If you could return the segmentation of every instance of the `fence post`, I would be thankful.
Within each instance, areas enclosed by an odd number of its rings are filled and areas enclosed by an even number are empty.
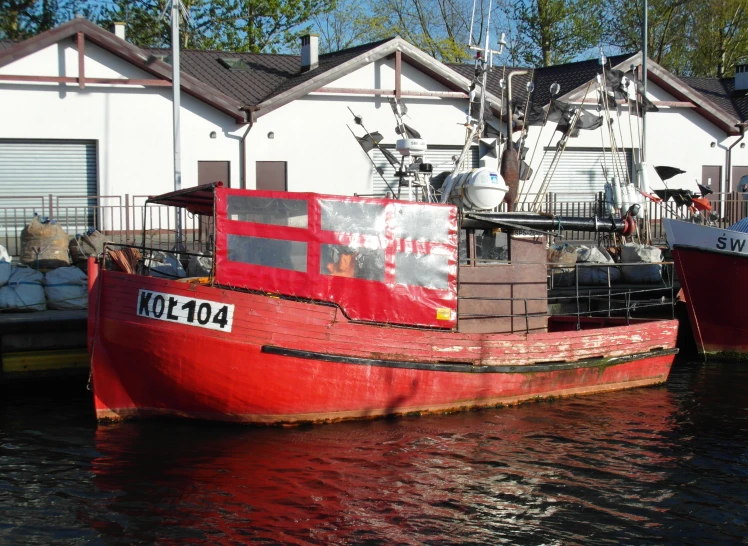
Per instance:
[[[53,194],[50,193],[49,196],[49,215],[48,215],[50,219],[54,218],[54,211],[53,198]]]
[[[130,224],[130,219],[129,194],[125,194],[125,230],[126,236],[125,234],[126,240],[129,236]]]

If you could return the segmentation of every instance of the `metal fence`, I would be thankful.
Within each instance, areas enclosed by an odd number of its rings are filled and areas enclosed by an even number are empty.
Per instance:
[[[146,246],[171,250],[177,242],[176,220],[178,211],[170,206],[144,206],[148,196],[138,195],[110,196],[55,196],[50,194],[42,196],[18,195],[0,197],[0,243],[13,256],[19,256],[21,231],[36,215],[56,221],[70,237],[94,229],[101,231],[113,242],[140,245],[144,234]],[[569,194],[560,195],[548,193],[541,202],[539,213],[563,216],[607,216],[603,195]],[[185,251],[203,252],[211,248],[212,218],[194,215],[181,211],[181,238]],[[722,229],[748,216],[748,194],[733,192],[709,195],[716,217],[713,223]],[[654,244],[665,244],[665,235],[661,220],[665,218],[687,218],[690,214],[687,206],[678,206],[671,202],[665,203],[647,202],[644,206],[649,223],[649,234]],[[560,233],[564,240],[583,242],[596,241],[595,234],[565,230],[560,225]],[[642,239],[646,238],[647,230],[643,220],[639,220],[639,228]],[[519,204],[515,210],[524,211],[532,210],[529,202]],[[82,197],[88,205],[80,205]],[[506,210],[505,204],[499,210]]]
[[[212,218],[191,214],[173,207],[154,205],[145,206],[146,196],[89,196],[87,206],[72,206],[67,197],[43,196],[0,196],[0,244],[6,248],[11,256],[19,256],[21,248],[21,234],[25,226],[37,215],[43,221],[49,220],[55,222],[71,237],[95,229],[105,234],[109,240],[116,243],[141,245],[145,237],[145,246],[167,250],[175,248],[179,234],[184,251],[205,252],[212,249]],[[181,218],[180,233],[176,233],[177,213]]]

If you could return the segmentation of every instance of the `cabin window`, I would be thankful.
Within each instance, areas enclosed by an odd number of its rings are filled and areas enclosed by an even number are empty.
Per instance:
[[[507,233],[496,230],[470,229],[464,229],[460,231],[459,252],[460,265],[484,265],[509,262],[510,254],[509,238]]]
[[[307,243],[303,242],[256,237],[228,234],[228,260],[231,261],[276,268],[302,272],[306,272],[307,266]]]
[[[507,262],[509,259],[509,246],[507,233],[490,230],[475,230],[475,255],[478,264],[489,264],[499,262]]]
[[[322,230],[338,232],[353,233],[368,235],[377,235],[384,234],[385,228],[385,208],[382,204],[325,200],[320,200],[321,222]]]
[[[395,256],[395,280],[397,284],[417,286],[436,289],[449,289],[448,257],[436,254],[423,254],[399,252]]]
[[[303,200],[284,199],[261,197],[253,197],[241,195],[227,195],[227,215],[229,220],[234,220],[281,226],[308,228],[308,220],[307,201]]]
[[[373,249],[341,245],[327,244],[321,244],[320,272],[324,275],[328,275],[362,279],[384,282],[384,276],[385,254],[383,249]]]
[[[397,238],[428,241],[438,243],[449,243],[450,227],[450,216],[451,212],[449,208],[430,208],[410,206],[396,203],[394,207],[394,234]]]

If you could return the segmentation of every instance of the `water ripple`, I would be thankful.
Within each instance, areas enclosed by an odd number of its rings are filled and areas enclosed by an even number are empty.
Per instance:
[[[469,413],[291,429],[261,429],[182,422],[148,422],[96,427],[88,394],[76,385],[71,391],[7,396],[0,405],[0,543],[15,544],[397,544],[574,544],[667,543],[690,544],[743,542],[748,514],[748,372],[729,365],[687,366],[680,362],[666,386]]]

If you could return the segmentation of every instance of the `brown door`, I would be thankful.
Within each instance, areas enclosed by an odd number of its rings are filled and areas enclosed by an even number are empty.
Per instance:
[[[230,161],[198,161],[198,185],[203,185],[221,181],[225,187],[230,187]]]
[[[732,166],[732,174],[729,191],[746,191],[748,188],[744,188],[745,184],[740,184],[742,177],[748,175],[748,166]],[[745,181],[748,182],[748,179]]]
[[[722,166],[710,166],[704,165],[702,168],[702,177],[701,184],[706,187],[711,189],[716,194],[720,192],[720,182],[722,174]]]
[[[287,162],[281,161],[256,161],[256,189],[270,191],[287,191]]]
[[[230,187],[230,161],[198,161],[198,185],[203,185],[215,182],[223,182],[225,187]],[[212,217],[204,216],[199,216],[196,236],[198,249],[204,252],[212,251],[214,226]]]

